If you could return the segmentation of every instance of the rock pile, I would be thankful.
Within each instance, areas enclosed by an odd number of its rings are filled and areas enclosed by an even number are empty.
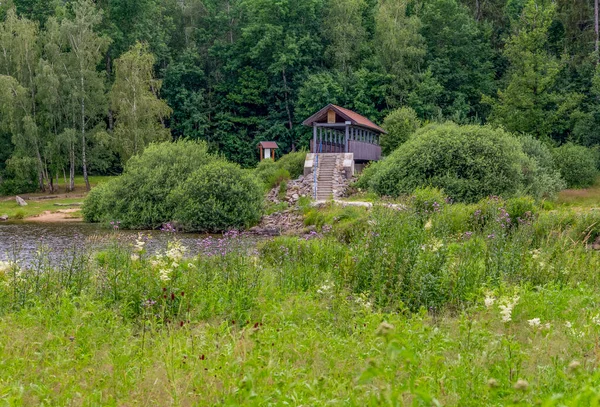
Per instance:
[[[284,198],[280,200],[279,196],[280,186],[274,188],[268,193],[267,198],[268,201],[274,203],[286,202],[293,205],[303,196],[312,197],[313,193],[312,177],[310,176],[300,176],[298,179],[287,182],[287,190]]]
[[[278,236],[282,234],[292,234],[297,233],[304,228],[303,217],[299,212],[292,210],[283,211],[262,217],[261,223],[248,231],[247,233],[264,236]]]

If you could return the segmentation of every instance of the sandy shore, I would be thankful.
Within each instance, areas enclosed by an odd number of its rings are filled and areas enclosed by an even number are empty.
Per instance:
[[[63,210],[59,210],[54,212],[48,211],[36,216],[26,218],[25,221],[29,222],[46,223],[73,222],[81,222],[84,220],[79,217],[73,217],[73,213],[79,212],[79,209],[65,209]]]

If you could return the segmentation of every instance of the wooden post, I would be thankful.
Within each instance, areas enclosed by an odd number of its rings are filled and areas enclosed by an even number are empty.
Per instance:
[[[349,122],[346,122],[345,131],[345,137],[344,148],[344,152],[347,153],[349,152]]]
[[[313,123],[313,149],[312,153],[317,153],[317,128],[316,123]]]

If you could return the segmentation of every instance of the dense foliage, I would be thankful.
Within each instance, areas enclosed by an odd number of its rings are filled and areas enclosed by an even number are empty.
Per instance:
[[[233,228],[238,229],[244,229],[258,222],[262,215],[262,208],[264,197],[262,190],[255,177],[235,164],[229,163],[222,160],[217,160],[202,166],[194,172],[170,194],[169,198],[171,202],[170,206],[174,208],[173,220],[185,230],[192,231],[215,232],[225,231]]]
[[[554,150],[554,158],[557,165],[563,178],[566,182],[568,187],[573,188],[583,188],[591,186],[593,184],[598,173],[597,167],[598,159],[598,153],[588,148],[570,143],[568,143]]]
[[[252,175],[229,163],[208,153],[208,148],[204,142],[180,141],[173,143],[152,144],[140,155],[134,156],[127,164],[122,176],[100,185],[92,190],[86,199],[82,212],[88,222],[120,222],[121,227],[138,229],[147,228],[154,229],[177,219],[181,228],[194,231],[218,231],[247,226],[257,221],[260,216],[263,196],[260,188]]]
[[[271,189],[282,182],[291,179],[295,179],[302,175],[304,171],[304,165],[306,157],[306,151],[288,153],[276,161],[269,159],[264,160],[259,163],[254,171],[255,174],[260,181],[264,184],[267,189]]]
[[[0,176],[6,192],[21,188],[54,189],[53,180],[57,174],[119,173],[124,162],[148,143],[168,137],[200,139],[244,167],[254,167],[258,158],[256,144],[262,140],[277,140],[284,153],[307,145],[311,133],[301,125],[302,120],[330,101],[355,110],[379,123],[398,108],[412,108],[421,122],[450,120],[460,123],[493,123],[513,132],[561,144],[568,140],[591,147],[600,143],[596,129],[600,126],[600,72],[597,68],[594,0],[565,1],[519,0],[281,0],[137,0],[10,0],[0,2]]]
[[[388,155],[394,151],[398,146],[407,141],[410,136],[415,133],[420,126],[420,122],[414,110],[410,108],[401,108],[391,112],[384,120],[383,126],[388,133],[380,135],[380,143],[383,155]]]
[[[465,125],[461,126],[451,123],[440,125],[430,125],[418,131],[411,139],[401,146],[384,161],[368,172],[368,187],[380,195],[397,196],[403,194],[409,194],[417,187],[430,186],[444,190],[452,199],[465,202],[474,202],[491,195],[499,195],[508,197],[525,192],[534,193],[538,196],[556,192],[557,186],[552,184],[552,179],[556,183],[560,182],[560,177],[554,177],[555,173],[539,164],[537,160],[526,155],[518,139],[502,130],[484,126]],[[547,173],[548,177],[542,180],[550,185],[538,183]],[[536,174],[531,178],[530,173]]]

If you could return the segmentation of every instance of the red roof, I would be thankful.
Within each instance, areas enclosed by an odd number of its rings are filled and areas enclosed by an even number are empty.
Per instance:
[[[363,127],[379,133],[387,133],[386,131],[367,118],[353,111],[333,104],[330,104],[325,107],[304,121],[302,125],[311,126],[315,123],[327,123],[327,112],[331,110],[335,111],[337,115],[344,119],[346,121],[350,121],[353,125]]]
[[[272,149],[278,149],[278,146],[276,142],[268,141],[263,141],[259,143],[259,146],[262,146],[263,148]]]

